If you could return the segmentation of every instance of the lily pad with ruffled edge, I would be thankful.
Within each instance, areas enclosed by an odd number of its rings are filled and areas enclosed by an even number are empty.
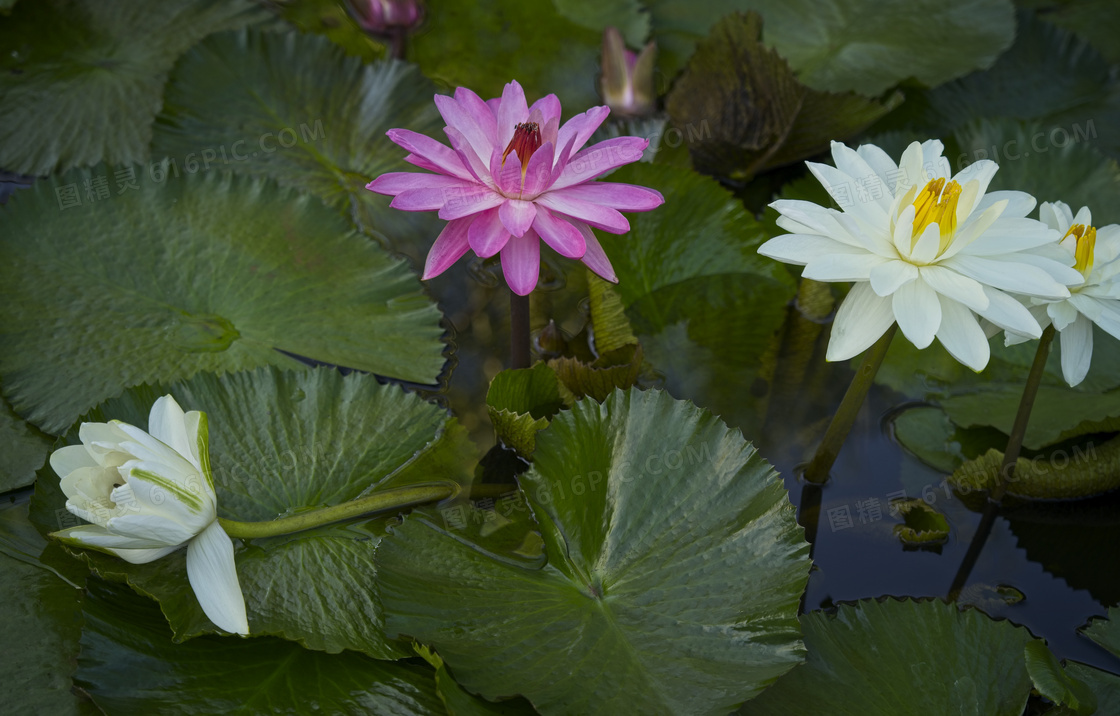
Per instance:
[[[157,397],[170,392],[185,410],[203,410],[208,416],[211,459],[220,517],[241,521],[265,521],[319,507],[336,505],[379,490],[440,481],[468,484],[478,458],[477,449],[448,412],[394,386],[381,386],[373,377],[358,374],[342,377],[335,371],[324,368],[290,373],[271,369],[219,376],[203,374],[181,384],[133,389],[95,409],[85,420],[117,419],[146,429],[149,408]],[[251,635],[279,635],[313,649],[335,653],[348,648],[380,658],[399,658],[409,652],[385,637],[381,629],[382,613],[371,592],[378,570],[372,554],[387,522],[394,514],[316,528],[281,537],[237,541],[234,556],[247,608]],[[187,580],[184,549],[142,566],[94,551],[74,549],[99,577],[124,582],[159,601],[179,640],[217,630],[200,609]],[[58,478],[48,466],[39,474],[32,518],[45,534],[80,522],[66,513]],[[76,429],[66,439],[76,444]]]
[[[933,0],[886,4],[872,0],[722,0],[700,4],[687,0],[648,0],[654,37],[662,50],[659,66],[670,78],[684,65],[695,45],[720,18],[732,12],[757,11],[764,21],[764,41],[780,53],[808,87],[835,92],[852,91],[873,97],[911,77],[930,87],[989,65],[1011,44],[1015,33],[1013,5],[1007,0],[973,0],[951,3]]]
[[[757,247],[768,238],[761,224],[743,210],[742,204],[713,180],[695,172],[669,166],[641,163],[621,168],[611,175],[611,180],[652,187],[662,193],[673,210],[642,213],[630,217],[631,233],[621,237],[599,233],[599,237],[620,281],[615,289],[647,361],[665,376],[665,387],[676,396],[692,399],[750,434],[761,424],[769,376],[762,359],[773,347],[795,289],[792,277],[781,264],[757,255]]]
[[[949,713],[1021,716],[1031,691],[1031,681],[1022,658],[1025,645],[1033,639],[1027,630],[1004,621],[995,621],[976,610],[959,611],[955,605],[938,602],[887,599],[840,606],[835,614],[812,612],[801,617],[809,656],[804,666],[790,672],[741,711],[754,716],[801,714],[828,714],[832,716],[942,716]]]
[[[151,3],[144,0],[116,0],[112,2],[46,0],[18,3],[0,25],[0,47],[6,48],[0,60],[0,168],[22,174],[43,175],[106,161],[114,164],[146,161],[153,119],[159,110],[164,81],[176,58],[199,39],[213,32],[242,26],[269,17],[257,4],[248,1],[172,0]]]
[[[549,419],[565,406],[561,397],[559,380],[554,370],[544,363],[538,363],[531,368],[501,371],[491,382],[486,398],[488,414],[498,439],[506,446],[516,451],[523,457],[529,458],[535,450],[535,434],[548,425]]]
[[[156,121],[152,143],[154,157],[169,157],[185,170],[192,166],[270,179],[315,195],[385,243],[405,250],[412,244],[426,248],[443,227],[433,214],[397,211],[389,208],[391,198],[365,190],[365,185],[382,173],[417,169],[403,160],[407,154],[384,135],[391,128],[405,128],[429,135],[441,134],[442,123],[433,101],[437,88],[412,65],[393,61],[365,64],[322,37],[290,32],[246,31],[217,34],[196,45],[178,61],[168,81],[162,112]]]
[[[35,473],[44,463],[52,440],[14,413],[7,401],[0,399],[0,493],[30,485],[34,480]]]
[[[521,693],[542,713],[668,713],[721,714],[753,696],[804,658],[795,617],[809,567],[808,550],[780,479],[744,438],[707,412],[662,391],[616,391],[602,404],[586,399],[558,415],[538,436],[533,467],[518,480],[541,530],[548,563],[535,569],[509,559],[482,538],[473,539],[417,512],[378,544],[378,587],[389,633],[407,635],[435,648],[458,683],[490,700]]]
[[[441,314],[406,265],[353,230],[348,222],[315,198],[262,181],[210,172],[175,176],[166,163],[149,167],[81,169],[21,191],[0,212],[0,364],[4,393],[16,412],[50,433],[65,430],[79,415],[131,385],[184,379],[200,371],[235,371],[270,365],[294,368],[304,365],[289,354],[420,383],[435,384],[444,365]],[[84,195],[83,185],[104,184],[106,197]],[[117,186],[125,171],[134,188]],[[64,202],[73,193],[82,204],[68,207]]]
[[[434,716],[446,713],[435,688],[434,672],[424,665],[379,661],[360,653],[323,654],[274,638],[230,639],[208,636],[176,644],[157,605],[123,587],[92,579],[82,614],[85,620],[75,682],[105,713],[183,714],[256,713],[315,713],[388,716]]]
[[[1089,686],[1095,697],[1098,714],[1120,713],[1120,676],[1076,662],[1068,662],[1064,669],[1068,675]],[[1120,659],[1120,608],[1114,607],[1108,610],[1107,619],[1094,619],[1086,626],[1078,630],[1084,635],[1116,657]]]

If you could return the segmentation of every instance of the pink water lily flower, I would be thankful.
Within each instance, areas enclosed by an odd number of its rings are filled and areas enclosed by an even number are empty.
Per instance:
[[[449,221],[429,251],[422,278],[426,280],[441,274],[469,250],[484,258],[500,253],[503,272],[512,291],[527,296],[537,284],[540,264],[539,238],[564,257],[582,260],[593,272],[614,283],[618,278],[590,227],[617,234],[627,233],[630,224],[620,212],[650,211],[665,202],[660,192],[640,186],[593,181],[605,172],[640,159],[649,141],[635,137],[617,137],[583,149],[585,143],[610,113],[606,106],[595,107],[560,126],[561,104],[555,95],[549,95],[528,106],[522,88],[515,80],[505,86],[502,97],[486,101],[467,88],[458,88],[453,96],[435,96],[436,105],[445,121],[451,148],[424,135],[404,129],[392,129],[387,134],[392,141],[410,152],[405,161],[435,173],[386,173],[367,185],[368,190],[395,197],[390,206],[407,211],[439,211],[439,218]]]

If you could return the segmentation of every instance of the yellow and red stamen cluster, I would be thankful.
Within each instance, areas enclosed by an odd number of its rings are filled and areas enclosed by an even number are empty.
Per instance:
[[[1074,224],[1068,230],[1061,240],[1063,244],[1070,239],[1074,244],[1075,267],[1083,276],[1088,277],[1093,267],[1096,232],[1095,227],[1082,224]]]
[[[516,124],[514,135],[504,151],[502,157],[503,167],[507,156],[514,150],[520,162],[522,169],[522,182],[524,180],[530,158],[542,144],[542,140],[539,126],[535,121]]]

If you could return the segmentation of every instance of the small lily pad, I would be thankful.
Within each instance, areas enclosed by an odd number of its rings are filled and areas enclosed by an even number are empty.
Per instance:
[[[947,519],[923,500],[918,498],[905,498],[892,501],[891,506],[903,519],[905,523],[894,525],[893,532],[905,546],[920,548],[938,548],[948,541],[950,529]]]

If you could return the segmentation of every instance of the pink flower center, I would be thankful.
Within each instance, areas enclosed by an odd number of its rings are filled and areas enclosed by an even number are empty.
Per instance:
[[[525,175],[529,161],[534,152],[542,145],[542,140],[539,126],[535,121],[516,124],[514,135],[504,151],[502,157],[503,166],[507,155],[514,150],[521,163],[523,180]]]

